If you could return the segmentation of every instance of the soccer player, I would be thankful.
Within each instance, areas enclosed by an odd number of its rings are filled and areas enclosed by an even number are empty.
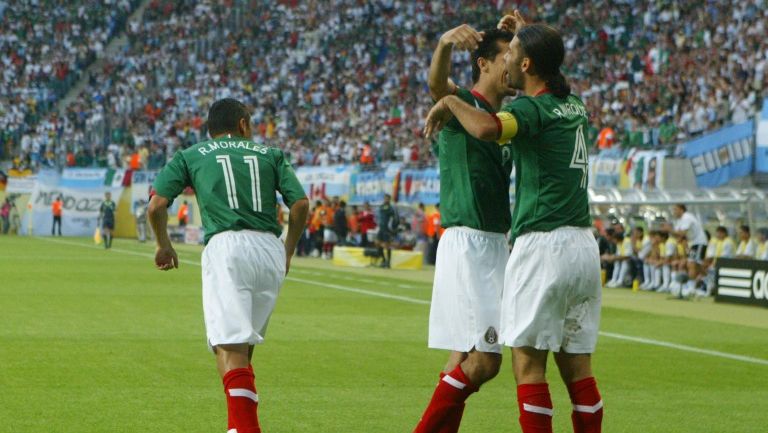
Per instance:
[[[397,233],[397,227],[399,218],[395,207],[391,203],[391,195],[385,193],[383,203],[379,208],[378,213],[377,224],[379,229],[376,238],[379,249],[383,258],[381,265],[384,268],[389,268],[391,265],[392,243]]]
[[[552,351],[573,403],[572,419],[574,431],[578,433],[601,432],[603,405],[592,371],[591,358],[597,339],[601,304],[600,261],[598,245],[592,233],[587,191],[587,148],[584,135],[588,125],[587,111],[581,100],[572,94],[560,70],[565,54],[564,43],[558,31],[545,24],[530,24],[518,29],[505,57],[509,84],[526,92],[495,114],[480,110],[454,96],[446,96],[435,105],[428,115],[425,132],[429,135],[455,117],[471,135],[483,140],[513,144],[516,175],[516,202],[513,215],[512,232],[514,245],[506,268],[504,290],[501,303],[500,342],[512,348],[521,426],[524,433],[552,432],[552,403],[545,374],[548,352]]]
[[[677,204],[672,207],[672,212],[675,219],[674,228],[675,233],[680,237],[685,237],[688,243],[687,258],[687,268],[688,280],[680,295],[685,296],[692,295],[701,281],[704,274],[702,266],[704,262],[707,246],[707,237],[698,218],[688,211],[684,204]]]
[[[105,198],[100,207],[99,215],[99,219],[101,226],[105,249],[111,248],[112,244],[112,234],[115,224],[116,203],[111,200],[111,192],[105,192]]]
[[[498,343],[499,313],[505,263],[509,254],[506,236],[511,224],[509,185],[512,164],[510,146],[499,147],[493,140],[479,140],[469,134],[459,122],[453,120],[440,134],[436,147],[440,165],[440,195],[439,220],[433,229],[438,235],[441,225],[445,230],[437,244],[436,266],[429,323],[428,347],[451,351],[431,400],[415,430],[416,433],[458,431],[467,398],[498,373],[501,362],[501,347]],[[466,24],[443,33],[433,55],[429,76],[430,93],[435,101],[449,95],[476,107],[488,116],[498,110],[504,97],[516,93],[507,83],[503,57],[513,36],[511,32],[498,29],[478,32]],[[471,50],[473,87],[472,91],[456,86],[449,78],[452,49]]]
[[[226,395],[229,433],[260,433],[257,413],[258,399],[251,362],[254,345],[263,342],[268,322],[280,288],[288,271],[295,248],[306,222],[309,204],[302,187],[282,151],[257,144],[250,140],[252,133],[249,112],[243,104],[234,99],[227,98],[215,102],[208,112],[208,128],[212,139],[178,152],[159,174],[154,183],[155,194],[150,201],[149,217],[157,239],[155,262],[158,269],[167,270],[178,267],[178,260],[167,233],[167,207],[187,186],[193,187],[200,207],[206,243],[202,258],[203,306],[208,343],[214,352]],[[284,245],[279,239],[282,229],[276,219],[276,192],[280,193],[290,210],[288,230]]]

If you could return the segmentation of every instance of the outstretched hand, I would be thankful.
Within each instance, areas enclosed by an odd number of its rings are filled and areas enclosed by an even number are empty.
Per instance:
[[[519,10],[515,10],[512,14],[502,17],[496,27],[501,30],[513,33],[517,33],[520,29],[522,27],[527,24],[527,23],[521,14]]]
[[[445,97],[435,104],[428,114],[425,123],[424,134],[426,138],[430,138],[444,127],[447,122],[453,118],[453,114],[445,103]]]

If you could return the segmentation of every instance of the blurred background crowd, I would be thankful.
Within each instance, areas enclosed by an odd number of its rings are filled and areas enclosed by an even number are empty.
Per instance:
[[[426,87],[426,68],[439,35],[464,21],[480,29],[493,26],[502,12],[518,7],[529,19],[559,26],[567,42],[566,76],[589,107],[592,123],[589,139],[594,148],[667,147],[730,123],[741,123],[756,112],[768,90],[766,71],[768,9],[764,0],[679,1],[486,1],[230,0],[213,2],[151,0],[132,20],[128,17],[143,3],[137,0],[72,1],[36,0],[24,2],[0,2],[0,46],[3,52],[0,74],[0,159],[12,159],[16,169],[65,166],[160,169],[176,150],[206,138],[205,117],[211,100],[234,96],[251,106],[257,140],[286,150],[295,166],[346,163],[372,165],[394,160],[421,167],[436,162],[420,132],[423,119],[431,104]],[[471,87],[468,53],[455,53],[452,76],[459,85]]]

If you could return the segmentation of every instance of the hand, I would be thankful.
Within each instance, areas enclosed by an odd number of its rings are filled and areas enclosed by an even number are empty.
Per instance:
[[[472,51],[478,48],[478,44],[482,39],[484,32],[478,32],[473,28],[465,23],[448,31],[441,36],[440,43],[452,46],[459,50],[463,50]]]
[[[157,269],[165,271],[175,268],[178,268],[178,259],[177,254],[173,248],[169,246],[170,247],[157,247],[156,251],[155,260],[155,264]]]
[[[425,123],[424,134],[426,138],[430,138],[446,125],[445,124],[453,118],[453,114],[445,103],[445,97],[435,104],[428,114]]]
[[[497,29],[513,33],[517,33],[520,28],[527,24],[525,20],[522,16],[519,10],[515,10],[512,15],[506,15],[502,17],[497,25]]]

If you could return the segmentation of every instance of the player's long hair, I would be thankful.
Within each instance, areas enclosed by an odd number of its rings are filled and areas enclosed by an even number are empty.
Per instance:
[[[544,24],[533,24],[525,26],[518,30],[517,35],[526,57],[530,58],[532,62],[532,69],[531,74],[540,76],[545,82],[548,89],[557,97],[563,98],[571,94],[571,89],[560,69],[564,60],[565,50],[562,38],[558,31],[552,27]]]
[[[491,62],[492,62],[501,51],[497,42],[501,41],[507,44],[515,37],[513,33],[497,29],[486,29],[484,32],[483,40],[478,43],[478,48],[471,53],[472,79],[475,84],[479,79],[481,71],[478,62],[478,58],[483,58]]]

